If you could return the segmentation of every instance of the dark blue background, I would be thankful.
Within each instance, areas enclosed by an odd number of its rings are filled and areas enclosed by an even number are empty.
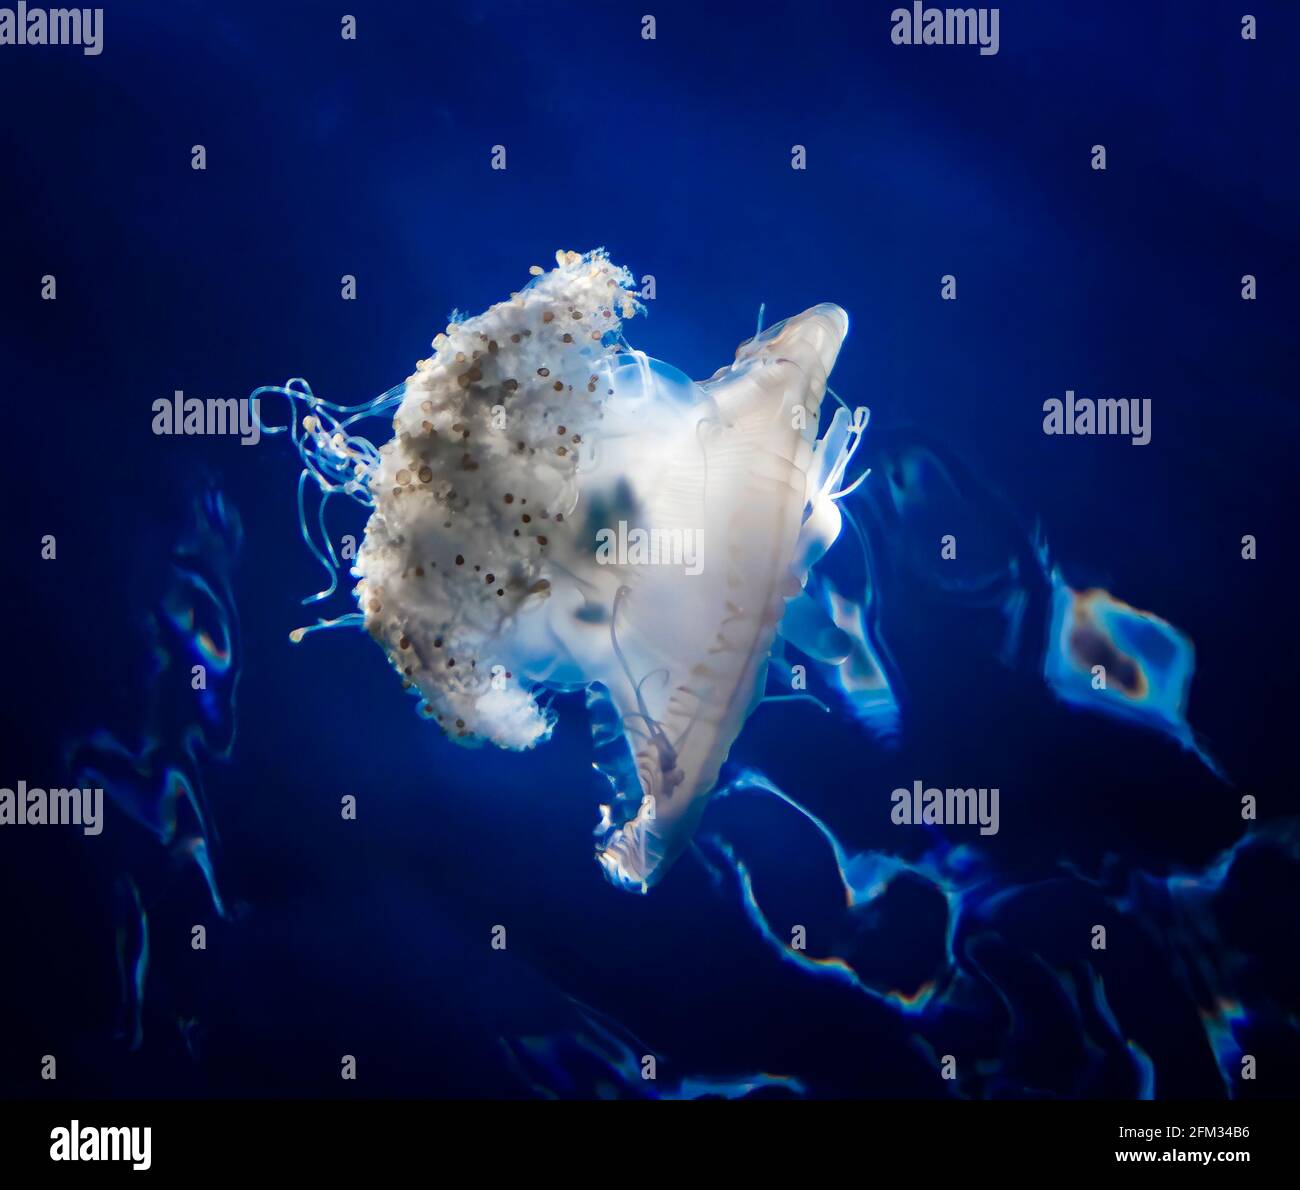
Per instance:
[[[109,1041],[114,1005],[112,922],[90,846],[54,831],[0,836],[4,972],[0,1088],[9,1093],[335,1093],[339,1054],[359,1054],[365,1094],[516,1094],[494,1038],[563,1023],[567,993],[616,1017],[684,1070],[800,1070],[826,1093],[944,1094],[888,1014],[776,962],[689,858],[647,899],[608,888],[591,858],[590,832],[603,790],[576,705],[552,743],[531,756],[462,752],[417,718],[374,646],[358,633],[287,643],[320,574],[297,535],[294,461],[284,442],[155,438],[150,403],[173,392],[224,399],[300,374],[326,399],[361,402],[406,377],[454,306],[474,313],[503,297],[558,248],[606,247],[659,292],[628,338],[700,378],[729,360],[765,301],[770,320],[831,300],[853,318],[833,383],[848,402],[872,408],[872,436],[919,427],[1045,532],[1058,560],[1186,630],[1199,649],[1190,718],[1241,789],[1261,795],[1265,817],[1294,811],[1296,415],[1300,21],[1293,5],[1253,0],[1260,40],[1241,40],[1239,6],[1210,2],[1001,5],[1001,53],[891,45],[888,3],[194,3],[106,4],[104,53],[0,46],[0,375],[7,400],[9,609],[4,631],[4,783],[58,784],[61,745],[94,727],[133,731],[147,662],[141,618],[157,599],[184,508],[209,474],[241,512],[248,540],[235,580],[244,644],[234,759],[206,773],[222,843],[217,870],[239,920],[215,922],[191,866],[152,876],[153,951],[143,1050],[129,1055]],[[1155,872],[1204,863],[1241,833],[1236,797],[1170,744],[1092,716],[1037,709],[964,645],[961,619],[934,618],[899,591],[883,593],[914,700],[899,753],[803,709],[763,708],[736,748],[861,845],[894,846],[878,804],[895,785],[950,775],[1016,792],[997,851],[1009,880],[1114,852]],[[1159,1094],[1216,1094],[1205,1053],[1181,1043],[1159,959],[1138,946],[1103,972],[1131,1033],[1159,1055]],[[768,807],[734,826],[790,921],[832,893],[817,842]],[[1260,984],[1294,1012],[1295,869],[1281,866],[1243,894]],[[1041,404],[1064,393],[1152,398],[1152,444],[1043,436]],[[891,921],[890,954],[925,953],[933,926],[920,908]],[[175,1021],[194,1015],[205,1030],[197,1061],[181,1051]],[[1033,1034],[1041,1054],[1074,1047],[1068,1022]],[[1293,1051],[1259,1093],[1295,1093]],[[61,1055],[58,1088],[35,1078],[43,1053]],[[212,950],[188,951],[192,920],[210,922]],[[511,929],[507,956],[485,946],[496,922]],[[342,793],[361,798],[359,822],[338,821]],[[339,38],[341,11],[358,15],[358,40]],[[58,536],[58,563],[38,560],[44,533]],[[1259,561],[1240,560],[1241,534],[1259,537]],[[1259,301],[1239,299],[1245,272],[1259,276]],[[357,276],[358,301],[339,300],[341,275]],[[958,301],[938,299],[944,273],[958,277]],[[38,298],[45,273],[58,276],[58,301]],[[1089,169],[1094,143],[1107,145],[1109,169]],[[658,17],[657,40],[640,38],[643,11]],[[494,144],[507,146],[509,169],[488,168]],[[808,170],[790,170],[794,143],[807,146]],[[1041,927],[1051,935],[1057,911],[1040,897]],[[190,169],[192,145],[207,147],[207,171]],[[978,1049],[998,1024],[967,1026]]]

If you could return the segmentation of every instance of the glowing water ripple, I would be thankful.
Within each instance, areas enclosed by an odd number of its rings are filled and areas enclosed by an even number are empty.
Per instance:
[[[188,860],[200,874],[214,910],[221,918],[227,915],[213,859],[218,836],[203,787],[202,770],[212,760],[229,760],[236,734],[236,692],[239,679],[239,622],[230,578],[243,541],[239,514],[214,487],[194,500],[186,529],[173,547],[168,583],[147,621],[152,664],[136,746],[101,728],[71,743],[65,750],[65,764],[79,787],[101,787],[125,818],[146,830],[172,855]],[[119,974],[122,1022],[119,1030],[135,1050],[143,1039],[142,1012],[150,963],[148,898],[168,895],[158,883],[170,877],[140,870],[136,852],[123,842],[122,872],[117,878],[114,900],[115,948]]]
[[[1288,820],[1249,833],[1202,868],[1159,876],[1134,868],[1116,885],[1114,873],[1089,877],[1061,859],[1058,875],[1024,883],[996,871],[989,862],[938,841],[916,861],[876,851],[852,852],[829,825],[757,771],[742,772],[718,797],[758,793],[790,808],[818,830],[843,890],[846,917],[859,916],[903,874],[929,883],[948,904],[944,969],[909,992],[878,985],[843,955],[809,953],[794,948],[776,932],[755,893],[753,874],[730,841],[706,827],[707,851],[728,869],[747,920],[780,961],[813,978],[832,978],[898,1013],[900,1026],[939,1065],[938,1038],[946,1034],[949,1018],[966,1018],[973,1008],[988,1022],[995,1003],[1006,1018],[1001,1051],[985,1072],[959,1074],[953,1089],[959,1095],[1016,1094],[1058,1094],[1062,1091],[1016,1079],[1018,1038],[1028,1004],[1021,989],[978,957],[981,951],[1002,949],[1025,970],[1035,969],[1056,988],[1066,1012],[1056,1020],[1075,1034],[1086,1058],[1072,1076],[1071,1094],[1098,1093],[1119,1078],[1134,1098],[1154,1098],[1159,1086],[1157,1064],[1109,1004],[1101,967],[1029,949],[1006,932],[1018,904],[1036,902],[1047,890],[1096,890],[1123,917],[1126,927],[1160,940],[1168,955],[1168,968],[1202,1023],[1205,1039],[1221,1072],[1225,1094],[1235,1096],[1243,1048],[1240,1038],[1252,1017],[1231,975],[1242,961],[1221,938],[1215,923],[1218,896],[1240,858],[1256,848],[1276,848],[1292,860],[1300,860],[1300,822]],[[990,991],[996,999],[980,1008],[981,996]]]
[[[658,1056],[618,1023],[586,1006],[574,1003],[581,1023],[570,1031],[518,1038],[503,1038],[501,1042],[522,1080],[541,1098],[698,1100],[709,1098],[742,1099],[758,1093],[774,1093],[786,1097],[801,1097],[806,1089],[798,1078],[761,1073],[718,1078],[674,1072],[674,1063]]]

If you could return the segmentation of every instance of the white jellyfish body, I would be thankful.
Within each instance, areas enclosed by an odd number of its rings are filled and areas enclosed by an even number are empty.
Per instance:
[[[838,486],[864,425],[840,409],[820,442],[816,432],[827,379],[847,330],[847,315],[833,304],[815,307],[743,343],[733,363],[700,384],[626,346],[620,323],[638,310],[629,274],[596,253],[557,253],[557,267],[478,317],[453,323],[394,397],[393,437],[378,450],[352,440],[333,418],[307,426],[318,456],[347,457],[373,508],[354,570],[363,623],[422,701],[422,711],[459,742],[527,749],[550,735],[552,715],[536,698],[547,689],[604,688],[620,719],[639,789],[618,789],[597,830],[597,856],[612,881],[644,891],[685,847],[732,744],[763,692],[768,660],[789,600],[800,598],[809,567],[839,533]],[[835,644],[840,630],[815,612],[791,619],[816,625],[821,653],[849,655]]]

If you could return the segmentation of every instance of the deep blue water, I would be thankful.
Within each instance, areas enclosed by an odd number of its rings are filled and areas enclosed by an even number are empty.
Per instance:
[[[1299,1085],[1295,748],[1298,144],[1297,12],[1258,0],[1259,40],[1242,41],[1237,10],[1216,2],[1001,5],[1001,51],[891,45],[888,4],[353,4],[359,37],[345,42],[332,8],[231,2],[106,4],[104,52],[0,46],[0,355],[10,451],[4,786],[69,781],[68,746],[101,728],[135,749],[146,729],[173,760],[194,723],[231,750],[228,760],[199,755],[222,918],[197,865],[112,807],[101,839],[20,827],[0,832],[4,965],[0,1087],[6,1094],[337,1094],[340,1054],[357,1055],[363,1094],[456,1096],[690,1091],[685,1079],[787,1074],[812,1095],[1292,1096]],[[879,555],[881,629],[900,674],[901,736],[888,747],[846,714],[791,704],[759,708],[732,752],[821,818],[847,848],[919,860],[937,841],[889,824],[888,791],[916,780],[1001,787],[1003,830],[971,845],[978,887],[958,894],[906,872],[860,914],[846,914],[825,838],[780,800],[740,792],[714,802],[700,831],[742,857],[768,919],[784,938],[795,923],[882,992],[938,988],[916,1013],[784,960],[761,937],[714,845],[641,898],[608,886],[591,856],[597,803],[605,798],[579,697],[565,698],[556,738],[530,755],[459,750],[421,719],[363,633],[287,641],[321,575],[297,533],[296,460],[283,442],[154,436],[151,403],[174,392],[228,399],[297,375],[337,402],[365,401],[406,377],[454,307],[475,313],[524,284],[528,265],[601,245],[658,288],[629,339],[698,378],[729,362],[765,302],[769,321],[832,300],[853,319],[832,383],[845,400],[872,408],[861,511]],[[1197,646],[1188,718],[1227,781],[1166,736],[1055,701],[1032,667],[999,664],[988,610],[934,595],[907,533],[872,520],[872,486],[917,442],[962,470],[961,500],[939,510],[993,557],[1040,536],[1074,587],[1096,585],[1177,625]],[[216,490],[243,531],[229,575],[239,680],[198,701],[177,666],[153,675],[147,618],[165,596],[194,502]],[[1066,391],[1152,399],[1151,444],[1042,434],[1042,402]],[[118,929],[132,955],[132,885],[150,924],[139,1045],[119,1036]],[[597,1022],[660,1061],[655,1085],[583,1049]],[[500,1039],[535,1038],[526,1078]],[[848,584],[861,565],[844,541],[830,566]],[[224,575],[210,539],[186,564]],[[37,1077],[46,1053],[59,1055],[57,1084]],[[1259,821],[1242,823],[1241,795],[1258,797]],[[1258,275],[1259,300],[1241,300],[1242,274]],[[1243,1053],[1259,1058],[1255,1081],[1236,1076]],[[958,300],[939,300],[941,275],[957,276]],[[195,922],[209,927],[207,951],[189,948]],[[345,794],[360,799],[356,823],[339,819]],[[640,38],[643,9],[657,16],[657,39]],[[357,277],[357,301],[339,300],[342,275]],[[957,1057],[958,1081],[940,1078],[942,1054]]]

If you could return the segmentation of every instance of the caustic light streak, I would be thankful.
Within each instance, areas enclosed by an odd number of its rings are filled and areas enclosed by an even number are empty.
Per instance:
[[[191,504],[186,528],[172,548],[166,585],[146,620],[150,650],[149,682],[139,701],[142,715],[129,734],[99,729],[71,740],[64,749],[64,763],[79,785],[103,786],[118,811],[165,847],[166,865],[148,864],[146,855],[134,846],[134,832],[109,831],[119,847],[111,897],[119,987],[119,1031],[133,1050],[142,1046],[145,989],[151,960],[150,915],[185,902],[173,879],[174,860],[185,860],[201,873],[205,894],[219,918],[229,915],[217,876],[218,831],[202,778],[209,762],[230,760],[236,733],[236,701],[241,659],[240,623],[234,597],[233,572],[242,547],[243,528],[237,511],[216,488],[208,487]]]
[[[576,1026],[566,1031],[536,1036],[501,1038],[501,1044],[515,1072],[539,1097],[551,1099],[573,1098],[690,1100],[706,1098],[738,1099],[758,1095],[786,1098],[802,1097],[806,1088],[798,1078],[759,1072],[716,1078],[675,1073],[673,1064],[662,1060],[621,1025],[593,1009],[575,1002]]]
[[[1070,703],[1099,709],[1165,732],[1195,754],[1217,775],[1223,776],[1217,764],[1199,744],[1187,720],[1185,710],[1195,666],[1194,647],[1185,635],[1156,615],[1129,606],[1103,590],[1072,590],[1053,572],[1051,621],[1044,673],[1057,696]]]
[[[1175,1065],[1178,1047],[1153,1048],[1159,1032],[1147,1014],[1142,990],[1120,980],[1113,991],[1105,986],[1104,951],[1083,957],[1055,926],[1041,928],[1027,906],[1077,913],[1090,905],[1088,921],[1102,904],[1114,914],[1115,930],[1140,939],[1139,947],[1157,957],[1150,970],[1169,973],[1168,993],[1184,1026],[1194,1021],[1231,1097],[1236,1094],[1244,1041],[1254,1025],[1294,1033],[1294,1020],[1250,974],[1252,962],[1224,932],[1237,882],[1262,861],[1294,863],[1300,852],[1300,834],[1293,819],[1252,830],[1202,867],[1160,876],[1111,856],[1092,874],[1062,860],[1023,882],[999,871],[987,856],[934,836],[926,853],[911,861],[882,851],[850,849],[824,821],[762,775],[745,769],[716,796],[752,795],[773,799],[816,828],[843,890],[842,920],[819,928],[831,950],[803,950],[763,906],[756,889],[756,875],[730,838],[709,830],[699,840],[729,879],[717,886],[738,899],[750,926],[778,959],[809,978],[832,978],[891,1011],[924,1053],[937,1055],[958,1020],[966,1030],[979,1020],[986,1062],[969,1063],[953,1089],[956,1094],[986,1096],[994,1092],[1081,1095],[1115,1088],[1139,1098],[1154,1098],[1159,1086],[1156,1054],[1167,1067]],[[928,889],[945,907],[940,919],[921,925],[914,911],[906,917],[906,931],[925,930],[943,935],[933,969],[920,973],[893,956],[903,935],[884,907],[892,887],[905,882]],[[1037,1067],[1027,1037],[1063,1029],[1079,1041],[1074,1062],[1046,1072]],[[912,975],[905,991],[889,981],[890,969]],[[1196,1045],[1195,1034],[1185,1034],[1185,1045]]]
[[[1177,740],[1221,779],[1225,775],[1194,734],[1185,714],[1196,663],[1192,641],[1155,613],[1132,607],[1100,588],[1073,589],[1052,561],[1042,531],[1025,532],[1012,508],[982,478],[934,446],[906,441],[877,452],[882,482],[868,494],[873,515],[868,524],[872,552],[906,582],[906,595],[931,604],[993,611],[1001,622],[997,656],[1009,668],[1038,671],[1056,697],[1075,708],[1133,722]],[[944,557],[934,546],[942,540],[954,543],[954,553]]]

